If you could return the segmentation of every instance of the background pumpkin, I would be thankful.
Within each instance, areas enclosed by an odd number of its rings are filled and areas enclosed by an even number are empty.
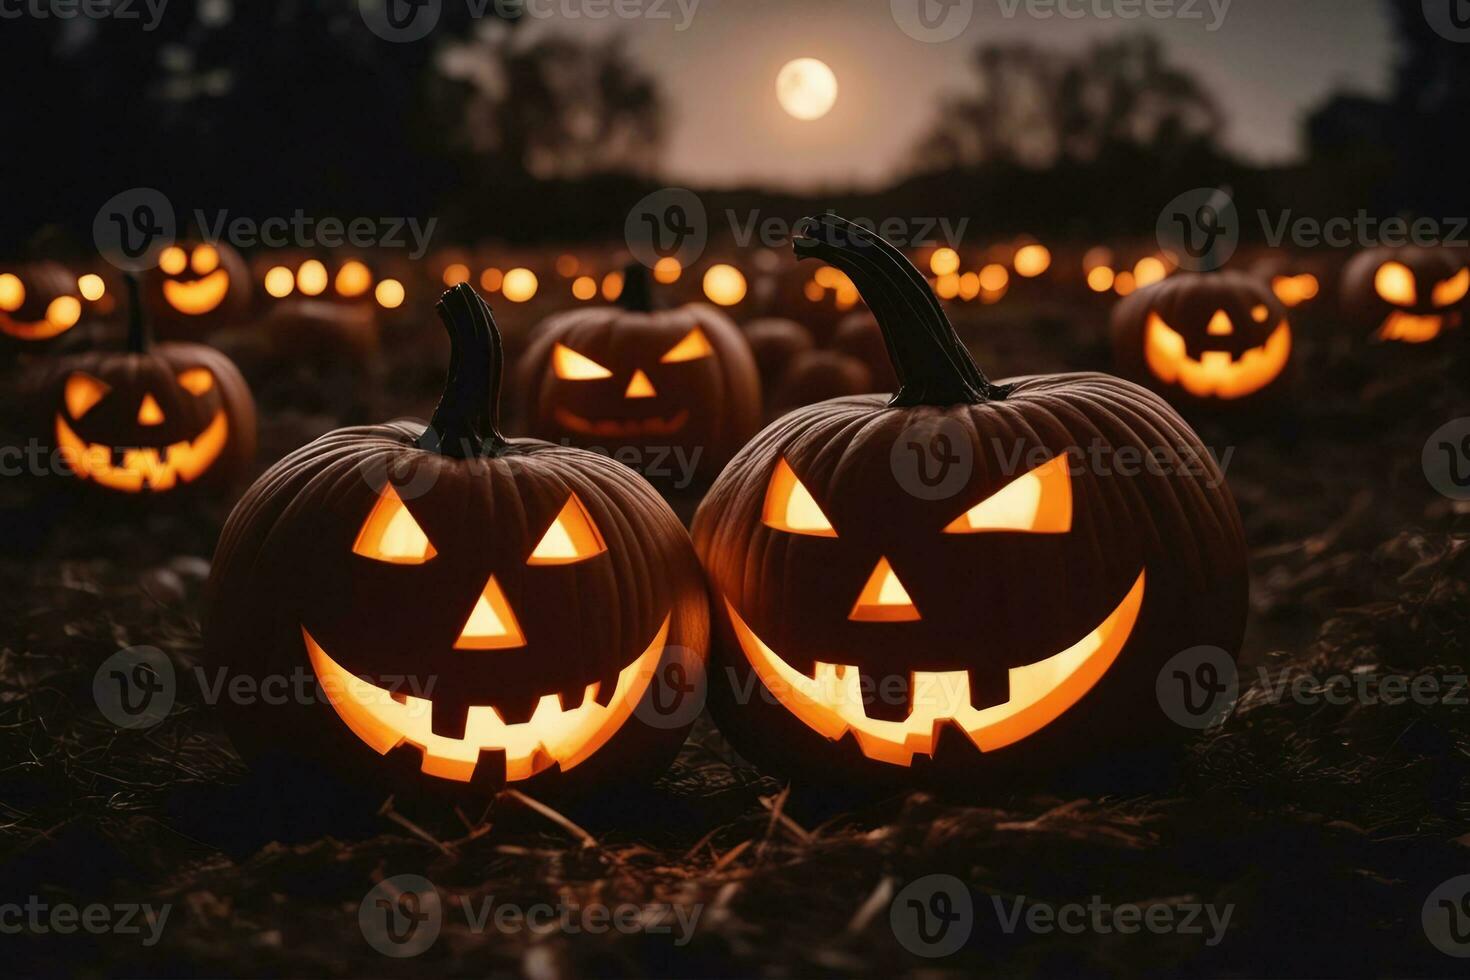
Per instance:
[[[761,380],[762,390],[768,397],[777,390],[796,356],[814,349],[815,343],[809,331],[796,321],[777,317],[765,317],[743,323],[741,327],[753,354]]]
[[[1343,311],[1375,340],[1415,344],[1433,341],[1460,328],[1470,293],[1470,266],[1463,251],[1442,247],[1409,246],[1400,248],[1376,248],[1359,253],[1344,269],[1341,287]]]
[[[1292,386],[1291,357],[1294,339],[1284,306],[1263,280],[1236,272],[1178,273],[1127,297],[1114,306],[1112,332],[1115,359],[1121,373],[1157,391],[1183,410],[1200,412],[1247,409],[1272,402]]]
[[[13,353],[50,347],[55,340],[75,327],[81,317],[82,307],[75,277],[60,263],[43,261],[16,265],[0,266],[0,351]]]
[[[694,542],[709,575],[718,626],[712,656],[710,704],[723,731],[741,752],[773,769],[856,785],[915,773],[976,782],[1007,774],[1041,779],[1080,766],[1103,777],[1177,743],[1183,730],[1166,717],[1154,695],[1157,675],[1170,656],[1197,644],[1238,651],[1246,617],[1246,553],[1239,517],[1220,473],[1190,427],[1158,397],[1123,380],[1100,374],[1055,375],[992,383],[976,368],[921,275],[889,244],[830,214],[804,223],[794,243],[798,253],[840,266],[858,283],[890,342],[901,385],[896,395],[840,398],[786,414],[754,438],[713,485],[693,524]],[[939,493],[901,465],[925,441],[946,455],[972,459],[949,492]],[[1015,672],[1060,652],[1086,658],[1060,682]],[[969,739],[945,716],[1003,704],[1017,713],[1003,722],[978,724]],[[1156,448],[1165,466],[1128,475],[1111,472],[1129,452],[1146,456]],[[1021,510],[1031,493],[1030,524],[969,526]],[[1080,449],[1105,460],[1067,474],[1066,458]],[[1061,711],[1052,721],[1020,701],[1027,696]],[[968,696],[941,705],[934,683]],[[1110,643],[1115,659],[1087,678]],[[1097,651],[1077,654],[1096,636]]]
[[[249,271],[243,258],[235,248],[224,241],[206,242],[181,241],[162,250],[157,266],[145,273],[144,294],[147,308],[160,336],[170,339],[196,340],[209,331],[232,324],[248,313],[253,292]]]
[[[502,351],[490,310],[467,284],[445,292],[438,309],[452,337],[452,353],[444,397],[428,426],[402,422],[343,429],[327,434],[276,464],[243,496],[222,532],[208,589],[206,647],[210,660],[236,674],[289,676],[305,668],[320,678],[346,673],[418,697],[415,717],[363,732],[354,697],[333,704],[229,705],[226,722],[241,752],[269,771],[307,774],[329,770],[377,787],[494,790],[512,778],[563,792],[655,773],[674,756],[688,728],[630,714],[647,696],[649,663],[697,677],[708,637],[708,610],[688,536],[666,504],[634,472],[600,455],[529,439],[506,440],[497,429]]]
[[[79,483],[114,495],[176,493],[187,488],[219,488],[231,485],[246,473],[256,453],[256,410],[250,390],[234,363],[220,351],[200,344],[178,342],[154,344],[135,278],[127,277],[130,305],[127,344],[125,351],[91,351],[64,358],[56,365],[45,403],[55,414],[48,422]]]
[[[573,310],[550,317],[535,328],[533,338],[521,361],[519,374],[529,430],[538,437],[606,451],[633,450],[645,466],[668,458],[665,450],[672,446],[693,462],[698,482],[710,481],[760,424],[761,388],[756,363],[743,333],[722,313],[706,304],[690,304],[671,311],[655,311],[647,270],[637,262],[627,268],[617,306]]]

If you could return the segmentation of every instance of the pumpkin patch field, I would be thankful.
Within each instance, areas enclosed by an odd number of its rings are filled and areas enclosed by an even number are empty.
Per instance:
[[[27,977],[1460,977],[1470,956],[1470,282],[1466,30],[1453,10],[1414,0],[1186,5],[1070,4],[707,0],[693,4],[223,3],[152,7],[30,5],[0,27],[0,77],[43,103],[8,155],[0,239],[0,946],[8,974]]]

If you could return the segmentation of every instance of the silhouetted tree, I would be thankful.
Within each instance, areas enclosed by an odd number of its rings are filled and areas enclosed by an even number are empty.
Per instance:
[[[664,135],[662,95],[653,79],[631,62],[619,37],[592,42],[552,35],[524,45],[511,31],[489,29],[444,54],[445,75],[462,83],[460,94],[466,149],[499,169],[519,170],[539,179],[580,179],[598,173],[650,173],[657,162]]]
[[[1189,74],[1166,63],[1159,41],[1148,35],[1134,35],[1098,44],[1075,58],[1025,45],[985,45],[975,51],[976,90],[944,100],[932,129],[919,141],[914,156],[917,169],[943,169],[995,163],[1043,167],[1091,161],[1123,150],[1171,157],[1214,150],[1223,118],[1215,102]]]

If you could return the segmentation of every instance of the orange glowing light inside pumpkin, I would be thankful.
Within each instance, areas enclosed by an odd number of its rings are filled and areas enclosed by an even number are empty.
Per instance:
[[[372,273],[364,263],[356,260],[348,260],[339,269],[334,282],[335,291],[343,297],[350,298],[361,296],[368,292],[372,284]]]
[[[849,620],[865,622],[907,622],[920,620],[921,616],[906,590],[893,570],[886,556],[881,556],[866,582],[849,616]]]
[[[363,524],[352,548],[354,554],[385,563],[415,565],[422,564],[434,558],[437,551],[392,486],[387,483]]]
[[[812,536],[837,537],[837,532],[811,494],[801,482],[785,459],[780,458],[769,482],[763,509],[762,522],[769,527],[786,532]]]
[[[18,309],[23,305],[26,293],[23,283],[19,277],[12,273],[2,273],[0,277],[0,311],[12,312]]]
[[[505,298],[513,302],[527,302],[535,296],[538,288],[538,280],[535,274],[529,269],[521,267],[512,269],[505,273],[502,283],[502,292]]]
[[[289,295],[295,289],[295,278],[290,269],[283,266],[276,266],[268,270],[263,281],[266,292],[274,298],[283,298]]]
[[[106,291],[105,281],[98,275],[89,273],[79,277],[77,282],[78,290],[83,298],[89,301],[100,300]]]
[[[1470,290],[1470,268],[1465,268],[1451,278],[1438,283],[1434,288],[1431,295],[1432,301],[1436,307],[1443,307],[1453,305],[1463,299]]]
[[[1063,453],[1014,479],[997,491],[967,510],[943,529],[945,534],[958,534],[1006,531],[1049,534],[1066,533],[1071,530],[1073,505],[1069,457]]]
[[[947,247],[941,247],[934,252],[930,259],[930,270],[936,276],[943,277],[957,272],[961,263],[960,257],[954,249]]]
[[[405,297],[405,289],[401,282],[395,279],[389,278],[380,281],[375,288],[374,295],[380,306],[386,309],[395,309],[403,304]]]
[[[1040,244],[1029,244],[1019,249],[1014,256],[1013,265],[1018,275],[1027,278],[1033,278],[1041,275],[1049,269],[1052,261],[1051,254],[1047,248]]]
[[[188,255],[180,246],[169,246],[159,255],[159,268],[168,275],[177,275],[181,273],[188,267],[189,259]]]
[[[688,332],[681,340],[661,356],[660,363],[680,363],[707,357],[712,355],[713,350],[704,333],[698,326]]]
[[[526,645],[525,636],[495,576],[491,575],[476,602],[454,646],[458,650],[493,650],[518,648]]]
[[[45,318],[48,322],[58,328],[65,329],[69,328],[77,323],[81,314],[81,303],[76,297],[68,296],[62,296],[54,299],[48,305]]]
[[[612,372],[595,361],[558,342],[554,345],[552,358],[554,375],[563,380],[596,380],[611,377]]]
[[[322,293],[327,287],[329,278],[326,268],[320,260],[310,259],[301,264],[297,272],[297,286],[301,293],[308,296],[316,296]]]
[[[560,565],[583,561],[606,551],[607,547],[599,531],[577,496],[572,493],[560,512],[538,543],[526,563],[532,565]]]
[[[1413,306],[1417,301],[1417,290],[1413,274],[1405,265],[1393,261],[1382,264],[1377,271],[1374,279],[1375,289],[1381,298],[1390,303],[1402,306]]]
[[[707,270],[703,279],[704,294],[713,302],[721,306],[734,306],[743,300],[747,291],[746,279],[739,270],[729,264],[715,264]]]

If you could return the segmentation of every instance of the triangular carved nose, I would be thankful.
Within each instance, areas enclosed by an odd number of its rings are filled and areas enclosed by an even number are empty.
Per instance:
[[[1224,310],[1220,309],[1215,312],[1207,325],[1207,334],[1213,336],[1231,336],[1234,331],[1233,325],[1228,315]]]
[[[636,369],[625,391],[625,398],[639,398],[652,397],[656,396],[656,390],[648,377],[641,369]]]
[[[524,636],[513,612],[493,574],[477,599],[455,645],[455,649],[468,650],[490,650],[522,647],[526,645]]]
[[[141,425],[151,426],[160,424],[166,419],[163,412],[151,393],[145,393],[137,415],[137,422]]]
[[[918,621],[921,617],[907,591],[895,573],[886,557],[881,557],[863,588],[848,618],[853,621],[884,622]]]

